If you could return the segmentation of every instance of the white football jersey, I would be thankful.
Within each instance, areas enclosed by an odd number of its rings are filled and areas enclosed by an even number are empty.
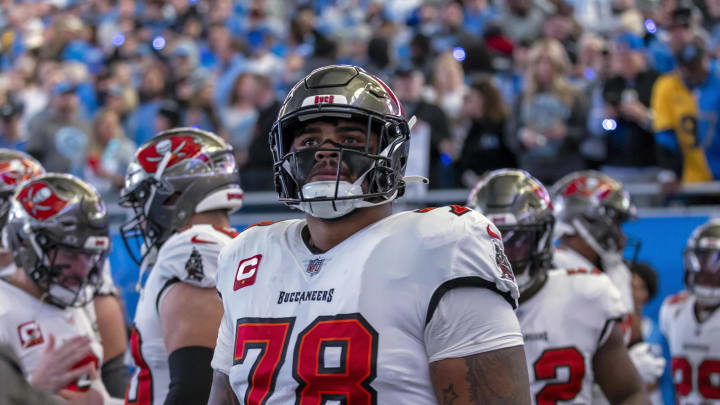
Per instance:
[[[59,348],[65,341],[78,336],[88,336],[91,340],[92,354],[83,359],[71,368],[77,368],[89,363],[94,363],[98,371],[102,365],[103,351],[96,325],[94,321],[94,311],[92,303],[83,308],[60,308],[42,301],[32,296],[4,280],[0,280],[0,342],[10,345],[19,358],[26,376],[30,376],[36,369],[41,356],[47,345],[49,333],[55,336],[55,347]],[[73,382],[67,388],[73,390],[86,390],[90,384],[78,386],[78,382]]]
[[[214,288],[216,283],[217,261],[220,250],[238,233],[233,230],[207,225],[195,225],[173,235],[162,245],[139,298],[130,343],[131,354],[136,367],[127,389],[125,402],[140,405],[163,404],[169,390],[170,379],[168,357],[164,342],[159,312],[160,302],[177,281],[204,288]]]
[[[101,281],[95,294],[100,296],[104,296],[113,295],[119,296],[118,290],[114,283],[111,273],[110,261],[106,260],[104,265],[101,271],[100,277]]]
[[[618,264],[610,269],[603,268],[602,270],[614,284],[620,293],[625,306],[631,310],[635,307],[632,295],[631,274],[630,269],[622,262],[618,262]],[[591,270],[597,267],[589,261],[583,256],[575,251],[566,247],[556,247],[553,258],[553,267],[565,269],[584,269]]]
[[[591,404],[593,379],[593,356],[606,340],[615,324],[628,312],[620,298],[620,294],[609,278],[598,270],[556,270],[549,271],[546,283],[536,294],[521,304],[517,311],[525,343],[525,350],[531,386],[531,396],[534,404]]]
[[[671,375],[674,385],[677,402],[682,405],[697,404],[720,404],[720,310],[715,310],[713,314],[703,322],[698,322],[694,311],[695,299],[693,295],[683,291],[665,299],[661,307],[659,321],[661,330],[668,342],[671,358]]]
[[[365,227],[325,253],[313,254],[301,237],[306,220],[293,220],[253,227],[245,231],[221,252],[218,285],[225,311],[212,364],[215,369],[229,375],[230,383],[241,403],[274,405],[300,403],[351,404],[437,404],[429,373],[429,359],[440,360],[438,352],[452,348],[442,346],[442,336],[426,335],[426,329],[443,294],[452,288],[465,286],[482,287],[497,291],[509,304],[507,314],[515,319],[510,305],[516,305],[517,287],[504,254],[497,229],[482,215],[465,207],[449,206],[394,214]],[[516,336],[497,348],[522,345],[518,329]],[[478,347],[491,337],[483,336],[470,343]],[[493,317],[497,312],[488,309],[486,316]],[[449,335],[454,331],[442,330]]]

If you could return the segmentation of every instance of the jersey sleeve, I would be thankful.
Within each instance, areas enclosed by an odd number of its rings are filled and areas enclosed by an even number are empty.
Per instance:
[[[156,304],[158,308],[161,301],[173,285],[178,282],[186,283],[201,288],[215,288],[218,265],[218,255],[222,247],[226,243],[221,236],[208,232],[198,234],[198,232],[187,231],[168,240],[161,248],[152,271],[159,272],[164,284],[157,298]]]
[[[500,294],[516,309],[519,292],[511,267],[510,263],[505,254],[500,231],[484,216],[471,210],[463,217],[462,225],[455,228],[460,235],[456,243],[451,261],[451,278],[462,282],[464,280],[470,281],[475,280],[480,284]]]
[[[598,271],[585,274],[571,275],[568,277],[577,277],[574,288],[579,291],[583,291],[583,295],[585,300],[585,304],[589,310],[587,314],[597,314],[598,319],[586,315],[583,310],[580,316],[587,322],[592,322],[594,327],[599,328],[598,337],[599,344],[603,345],[609,336],[615,324],[626,321],[629,311],[623,300],[620,292],[607,275]]]
[[[443,296],[431,321],[427,326],[424,333],[425,347],[429,361],[433,362],[449,358],[459,358],[499,349],[522,345],[523,340],[519,322],[514,312],[501,296],[487,289],[479,288],[462,287],[451,290]]]
[[[232,351],[234,346],[233,341],[232,316],[227,304],[227,301],[223,298],[227,295],[221,286],[228,284],[224,280],[224,274],[220,272],[217,276],[217,281],[216,288],[223,304],[224,312],[218,330],[218,335],[211,365],[213,369],[228,375],[232,364],[233,355]],[[219,268],[228,268],[222,263],[226,263],[224,252],[227,250],[222,250],[218,258]]]
[[[665,337],[669,336],[674,310],[683,302],[687,300],[688,294],[685,290],[680,292],[666,297],[661,306],[659,313],[659,319],[658,317],[660,331]]]
[[[95,294],[98,296],[108,296],[110,295],[119,296],[118,288],[116,286],[112,278],[111,271],[110,261],[106,260],[104,265],[101,271],[100,278],[100,284]]]

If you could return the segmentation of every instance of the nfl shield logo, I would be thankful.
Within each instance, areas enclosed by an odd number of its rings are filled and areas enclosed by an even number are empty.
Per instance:
[[[308,264],[306,271],[310,276],[313,276],[319,273],[323,264],[325,259],[323,258],[319,258],[315,259],[311,259]]]

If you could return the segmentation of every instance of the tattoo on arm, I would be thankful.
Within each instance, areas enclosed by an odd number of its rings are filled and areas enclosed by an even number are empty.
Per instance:
[[[231,387],[228,375],[218,371],[214,371],[211,391],[209,396],[208,405],[240,405],[239,401]]]
[[[443,397],[441,405],[453,405],[455,401],[458,397],[458,395],[455,391],[454,384],[450,384],[448,387],[442,390]]]
[[[529,381],[525,359],[524,350],[522,346],[508,348],[489,352],[465,358],[468,371],[466,377],[470,390],[470,398],[473,404],[529,404]]]

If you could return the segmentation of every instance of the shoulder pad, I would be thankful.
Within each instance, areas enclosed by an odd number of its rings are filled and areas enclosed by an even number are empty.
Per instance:
[[[668,305],[676,305],[682,303],[686,301],[690,298],[690,295],[688,291],[683,290],[677,293],[671,295],[666,298],[664,302]]]
[[[160,271],[163,278],[174,279],[204,288],[213,287],[215,283],[218,254],[223,247],[232,240],[229,232],[225,230],[221,231],[209,226],[194,226],[174,235],[161,247],[153,272]]]

